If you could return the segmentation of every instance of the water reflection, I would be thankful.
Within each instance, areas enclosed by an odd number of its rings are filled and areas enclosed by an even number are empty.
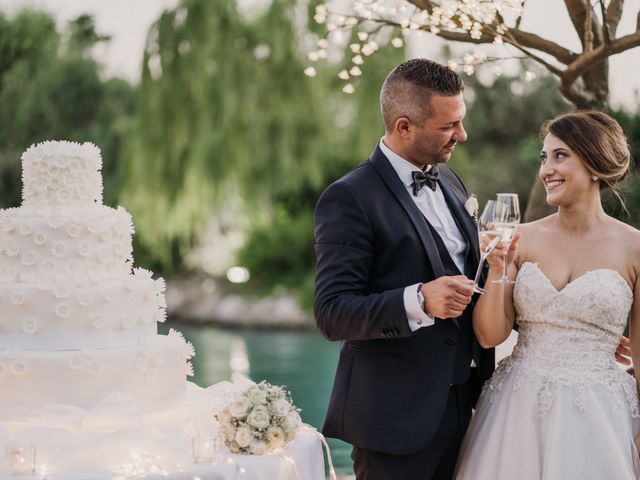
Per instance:
[[[300,408],[303,421],[317,428],[321,426],[325,414],[338,357],[339,344],[329,342],[316,332],[298,332],[231,330],[166,322],[160,329],[164,334],[172,327],[182,332],[195,347],[196,355],[192,360],[195,371],[194,383],[205,387],[223,380],[230,380],[235,373],[247,375],[256,382],[266,380],[275,385],[285,385],[291,393],[295,404]],[[328,438],[336,468],[340,473],[352,473],[349,445]]]

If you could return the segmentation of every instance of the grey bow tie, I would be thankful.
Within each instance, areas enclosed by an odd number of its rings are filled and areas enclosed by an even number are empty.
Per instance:
[[[426,172],[418,171],[412,171],[413,187],[413,193],[415,197],[420,189],[425,186],[429,187],[432,191],[436,190],[437,181],[438,177],[438,170],[435,164],[430,170]]]

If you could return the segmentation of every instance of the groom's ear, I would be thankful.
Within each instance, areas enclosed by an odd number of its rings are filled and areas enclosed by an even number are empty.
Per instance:
[[[407,138],[412,134],[412,130],[413,126],[410,120],[406,117],[401,117],[396,120],[394,127],[397,134],[402,138]]]

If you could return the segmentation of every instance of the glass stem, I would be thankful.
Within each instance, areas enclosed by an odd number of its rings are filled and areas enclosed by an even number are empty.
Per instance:
[[[483,265],[485,260],[486,260],[486,255],[483,253],[481,253],[480,261],[474,278],[474,283],[477,287],[478,285],[479,277],[480,277],[482,270]]]

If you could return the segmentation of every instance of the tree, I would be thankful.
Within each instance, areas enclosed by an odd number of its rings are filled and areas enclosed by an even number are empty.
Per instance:
[[[235,217],[245,217],[258,238],[273,231],[273,221],[284,218],[277,227],[290,233],[290,241],[275,241],[292,256],[292,245],[303,225],[307,225],[306,236],[312,235],[312,213],[317,194],[327,183],[364,158],[362,153],[354,154],[365,136],[378,135],[370,125],[359,124],[357,130],[350,127],[349,119],[361,113],[369,118],[371,110],[378,107],[367,99],[367,112],[362,109],[357,95],[345,101],[339,97],[340,86],[329,69],[318,69],[316,82],[302,74],[306,61],[301,45],[305,36],[296,20],[298,0],[272,0],[264,10],[243,14],[235,0],[185,0],[175,9],[164,13],[150,30],[144,59],[135,123],[127,142],[127,161],[123,163],[124,194],[122,200],[132,212],[140,229],[136,238],[165,272],[180,267],[182,259],[192,248],[211,216],[224,214],[233,203]],[[295,251],[295,257],[309,267],[313,265],[312,241]],[[254,255],[250,257],[258,265],[264,265]],[[396,61],[392,56],[380,62]]]
[[[527,58],[543,67],[557,78],[559,92],[578,109],[605,109],[609,94],[608,61],[610,57],[640,45],[640,13],[638,13],[636,28],[633,33],[617,37],[617,31],[625,6],[624,0],[565,0],[564,3],[576,33],[581,41],[582,51],[575,52],[549,39],[521,29],[520,26],[527,4],[534,8],[534,3],[523,0],[408,0],[399,8],[387,9],[385,0],[353,0],[353,13],[346,15],[333,13],[327,3],[317,6],[315,20],[326,24],[329,33],[344,30],[359,30],[365,33],[363,43],[354,48],[367,54],[375,52],[376,41],[371,36],[382,31],[381,26],[392,26],[405,32],[414,31],[427,32],[447,40],[472,44],[508,44]],[[542,186],[536,180],[526,216],[530,219],[539,218],[549,212],[544,206]],[[472,73],[477,64],[487,60],[486,55],[467,55],[463,61],[466,73]],[[355,55],[352,59],[353,64],[361,64],[363,55]]]
[[[116,79],[102,80],[99,75],[99,66],[87,53],[94,43],[105,39],[95,32],[92,18],[85,15],[70,23],[67,30],[58,32],[53,18],[44,13],[24,9],[11,19],[0,14],[0,117],[0,205],[4,207],[20,205],[20,155],[30,144],[46,140],[57,139],[94,142],[102,148],[105,186],[105,201],[114,203],[118,193],[113,176],[122,138],[127,129],[126,120],[132,109],[132,87],[126,82]]]

